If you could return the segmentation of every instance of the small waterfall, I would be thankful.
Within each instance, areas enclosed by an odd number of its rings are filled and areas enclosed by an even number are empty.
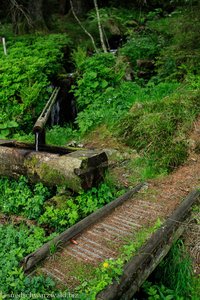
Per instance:
[[[35,132],[35,151],[38,152],[39,150],[39,132]]]
[[[60,120],[60,116],[59,118],[60,112],[60,104],[59,99],[53,106],[52,110],[51,111],[51,126],[56,125],[58,125]]]
[[[76,102],[74,97],[72,97],[71,100],[71,115],[73,120],[75,120],[75,119],[77,116],[77,111]]]

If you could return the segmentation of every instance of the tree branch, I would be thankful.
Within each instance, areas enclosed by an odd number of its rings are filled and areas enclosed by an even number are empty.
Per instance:
[[[27,24],[31,27],[33,27],[33,25],[31,17],[30,18],[29,14],[23,6],[24,5],[19,4],[16,0],[10,0],[10,7],[12,18],[15,24],[12,25],[19,27],[17,26],[19,25],[18,23],[20,19],[21,16],[23,16],[27,22]]]

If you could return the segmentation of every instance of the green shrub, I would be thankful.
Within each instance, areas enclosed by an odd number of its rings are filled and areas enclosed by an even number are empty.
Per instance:
[[[103,183],[97,188],[92,188],[91,190],[84,192],[80,192],[78,195],[71,198],[65,196],[61,200],[62,205],[60,206],[54,203],[47,201],[50,197],[50,191],[40,183],[30,186],[26,177],[22,177],[18,180],[14,180],[3,178],[0,181],[0,212],[9,215],[14,214],[23,216],[29,219],[33,219],[37,221],[41,224],[45,224],[56,229],[56,231],[61,231],[73,225],[77,222],[104,205],[108,203],[120,194],[108,181],[109,184]]]
[[[157,86],[150,82],[146,86],[145,88],[141,88],[139,85],[134,82],[121,81],[121,83],[115,88],[109,87],[105,92],[78,114],[76,121],[79,127],[81,134],[84,134],[98,125],[102,123],[113,126],[114,123],[113,131],[115,126],[115,122],[125,114],[126,114],[133,104],[138,101],[142,102],[146,101],[150,98],[153,100],[159,101],[164,97],[171,94],[179,85],[178,83],[161,83]]]
[[[50,86],[52,78],[59,72],[63,58],[63,47],[69,44],[69,39],[66,35],[53,34],[52,35],[40,36],[28,36],[10,40],[8,43],[8,54],[6,57],[1,54],[0,59],[0,127],[5,126],[3,133],[1,129],[1,134],[7,137],[12,133],[9,128],[17,128],[25,130],[27,132],[31,129],[34,121],[40,113],[52,90]],[[15,127],[11,126],[9,122],[15,122]]]
[[[93,188],[88,191],[79,193],[79,195],[72,198],[68,199],[63,202],[62,207],[57,207],[54,205],[47,205],[44,212],[39,219],[39,223],[48,225],[56,229],[56,231],[62,231],[69,227],[73,225],[78,221],[82,219],[99,208],[113,200],[118,194],[114,187],[113,188],[104,183],[103,183],[97,188]]]
[[[139,86],[137,84],[130,82],[122,82],[118,87],[114,88],[111,87],[106,90],[103,94],[98,96],[95,100],[82,111],[78,115],[76,119],[76,123],[78,124],[81,134],[84,134],[98,125],[102,123],[106,123],[111,125],[121,116],[130,109],[139,90]]]
[[[184,8],[181,8],[165,19],[166,21],[165,32],[167,32],[170,37],[166,46],[162,50],[159,58],[157,63],[158,75],[162,80],[167,78],[173,79],[177,79],[181,80],[189,73],[199,74],[200,70],[200,41],[199,34],[200,28],[199,7],[199,3],[197,6],[193,6]],[[156,26],[158,31],[159,31],[158,25],[151,25]]]
[[[123,78],[125,70],[125,66],[123,62],[116,59],[115,55],[108,53],[101,53],[93,55],[92,57],[88,57],[80,64],[79,74],[79,78],[77,82],[77,86],[73,86],[74,94],[76,98],[79,110],[80,111],[87,107],[89,105],[95,102],[105,92],[110,88],[115,88],[119,83],[122,78]]]
[[[142,286],[148,296],[147,298],[148,300],[161,299],[169,299],[181,300],[188,299],[197,300],[199,297],[198,293],[199,285],[199,279],[194,277],[192,269],[192,262],[182,241],[179,240],[176,244],[174,244],[167,256],[163,260],[159,265],[151,276],[151,281],[153,278],[154,284],[148,281]],[[159,275],[162,274],[162,276]]]
[[[43,211],[43,205],[50,195],[50,193],[47,188],[42,185],[42,183],[37,183],[32,187],[28,184],[28,180],[24,177],[20,177],[18,181],[5,178],[0,180],[0,211],[7,214],[17,214],[22,215],[30,219],[36,219],[40,216]]]
[[[163,40],[156,35],[154,34],[150,34],[146,35],[136,34],[128,40],[126,44],[120,49],[120,53],[125,56],[128,57],[133,67],[133,69],[135,72],[137,68],[137,64],[136,61],[139,59],[145,60],[146,59],[155,60],[155,59],[159,53],[160,50],[163,45]]]
[[[79,139],[79,136],[77,130],[74,130],[70,127],[61,127],[58,125],[56,125],[46,131],[46,136],[47,144],[60,145],[60,146],[64,145],[72,139]]]
[[[142,22],[144,14],[140,10],[132,9],[128,9],[120,7],[121,8],[111,7],[105,7],[99,9],[100,16],[102,25],[107,37],[114,35],[126,35],[131,31],[132,27],[136,27]],[[97,30],[98,26],[97,21],[96,11],[95,10],[91,10],[88,15],[88,17],[86,21],[87,28],[88,28],[90,32],[94,32],[97,37],[99,37],[99,33]]]

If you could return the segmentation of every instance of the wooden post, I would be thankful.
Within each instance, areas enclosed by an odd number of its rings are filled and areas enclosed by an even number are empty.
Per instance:
[[[7,54],[6,44],[5,37],[2,37],[2,40],[4,53],[6,56]]]

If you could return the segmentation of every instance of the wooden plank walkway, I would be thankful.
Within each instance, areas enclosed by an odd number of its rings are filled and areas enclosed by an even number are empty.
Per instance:
[[[117,258],[120,252],[120,247],[129,241],[141,230],[145,227],[153,226],[158,218],[166,220],[179,205],[189,192],[199,186],[200,180],[200,158],[199,156],[190,162],[165,178],[149,182],[148,186],[144,186],[138,193],[113,210],[109,215],[96,220],[96,223],[85,229],[79,234],[73,238],[73,241],[62,244],[59,252],[45,260],[38,267],[36,272],[41,272],[49,275],[62,285],[66,286],[71,290],[79,284],[77,272],[72,268],[76,268],[77,263],[82,264],[86,269],[97,265],[107,259],[113,259]]]

